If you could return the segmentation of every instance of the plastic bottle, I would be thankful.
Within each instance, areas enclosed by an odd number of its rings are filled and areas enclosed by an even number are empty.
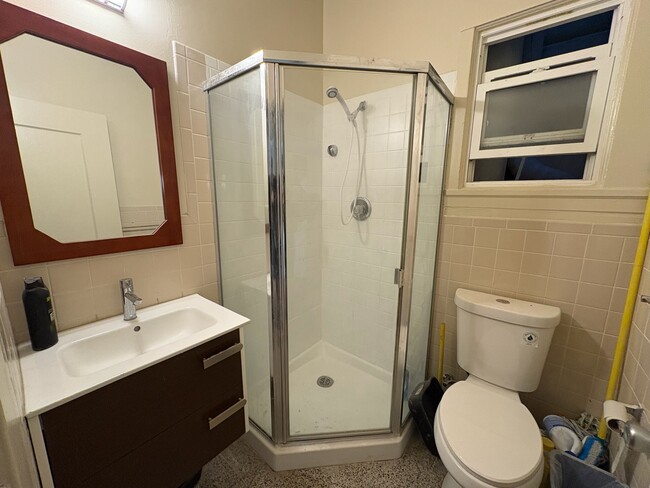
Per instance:
[[[55,345],[58,341],[58,337],[50,293],[43,281],[42,277],[31,277],[24,279],[25,288],[23,292],[22,297],[26,315],[30,339],[33,350],[38,351],[46,349]]]

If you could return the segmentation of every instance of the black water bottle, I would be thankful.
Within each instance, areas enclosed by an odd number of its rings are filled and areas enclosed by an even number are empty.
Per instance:
[[[24,279],[25,288],[22,295],[27,320],[30,339],[33,350],[38,351],[46,349],[54,345],[58,342],[58,337],[50,293],[43,281],[42,277],[32,277]]]

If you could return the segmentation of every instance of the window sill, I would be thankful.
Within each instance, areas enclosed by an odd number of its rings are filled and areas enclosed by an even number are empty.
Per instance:
[[[580,222],[619,223],[639,224],[641,220],[647,197],[647,188],[627,189],[608,189],[588,188],[576,186],[554,187],[538,185],[534,187],[505,187],[504,185],[487,187],[481,184],[480,187],[467,187],[460,189],[448,189],[445,193],[445,215],[456,216],[490,217],[551,220],[564,220]]]

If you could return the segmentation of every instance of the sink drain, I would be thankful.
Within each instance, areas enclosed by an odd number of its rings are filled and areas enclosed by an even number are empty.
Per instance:
[[[324,375],[318,378],[316,382],[318,386],[324,388],[328,388],[332,386],[334,382],[334,381],[331,377]]]

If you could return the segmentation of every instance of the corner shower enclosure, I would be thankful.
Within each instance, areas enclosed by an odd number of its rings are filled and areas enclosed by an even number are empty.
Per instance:
[[[212,77],[204,86],[208,94],[223,305],[251,319],[244,331],[249,416],[256,437],[274,448],[320,444],[319,451],[332,442],[397,439],[408,422],[407,398],[417,384],[425,379],[443,174],[452,95],[430,64],[299,53],[262,51]],[[293,467],[297,464],[274,462],[272,467]],[[320,464],[312,460],[297,465]]]

